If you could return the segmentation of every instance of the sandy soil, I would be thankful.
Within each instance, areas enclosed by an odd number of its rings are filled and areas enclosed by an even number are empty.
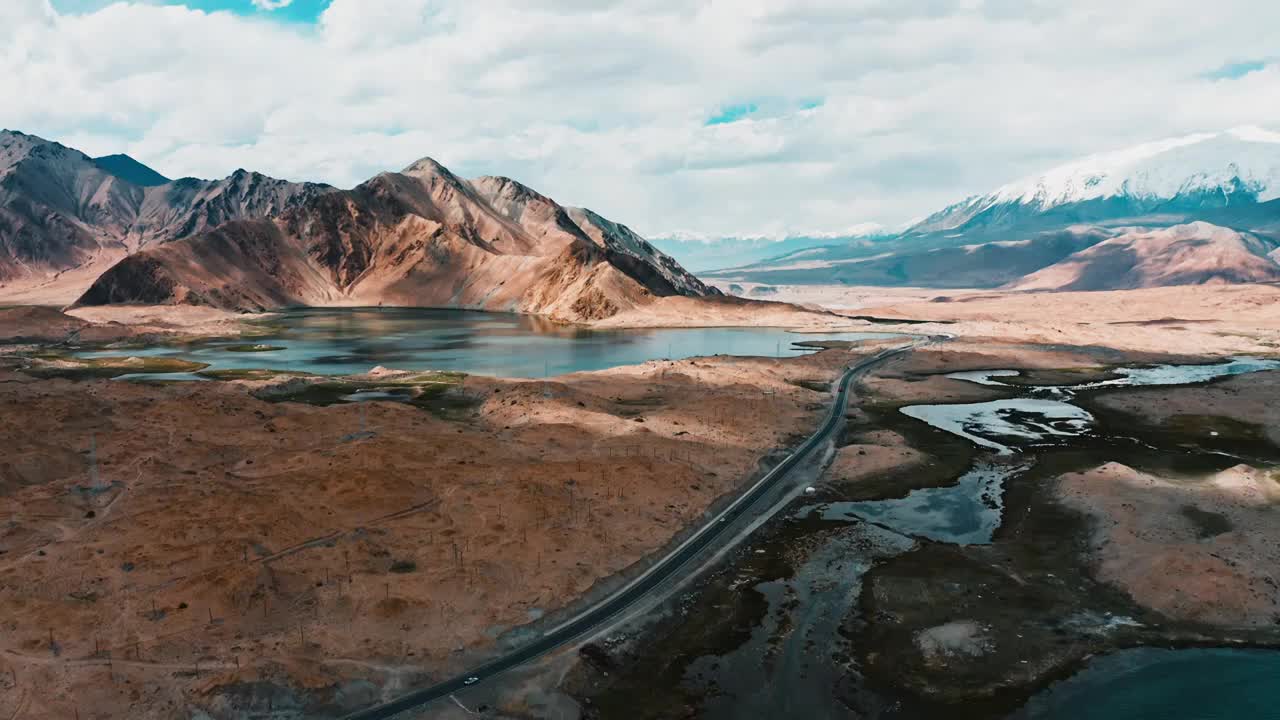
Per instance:
[[[1095,528],[1092,549],[1099,578],[1120,586],[1138,602],[1173,619],[1225,626],[1270,627],[1280,620],[1280,549],[1274,541],[1280,533],[1280,518],[1275,511],[1280,501],[1280,473],[1241,465],[1206,477],[1159,477],[1141,473],[1117,463],[1108,463],[1090,471],[1065,475],[1059,480],[1059,494],[1065,503],[1090,515]]]
[[[1197,420],[1207,415],[1222,415],[1253,426],[1274,444],[1280,447],[1280,372],[1262,372],[1229,378],[1208,386],[1161,388],[1129,393],[1104,395],[1095,401],[1101,406],[1146,418],[1149,422],[1164,425]]]
[[[0,563],[0,669],[8,705],[27,718],[170,718],[193,710],[368,702],[377,692],[461,666],[494,649],[504,631],[554,611],[668,542],[714,502],[756,472],[761,455],[815,426],[829,396],[796,383],[828,383],[853,356],[846,350],[789,360],[723,358],[662,362],[531,383],[468,377],[461,389],[478,403],[465,419],[447,422],[417,408],[391,403],[323,407],[257,400],[240,382],[149,385],[110,381],[35,380],[11,368],[0,372]],[[87,451],[96,444],[96,480]]]
[[[1188,286],[1105,292],[991,292],[811,286],[800,291],[776,295],[770,299],[819,305],[851,315],[943,321],[948,324],[903,325],[900,329],[924,333],[946,333],[971,339],[1018,343],[1067,344],[1180,355],[1280,352],[1280,286],[1269,284]]]
[[[790,360],[720,358],[663,362],[530,383],[468,377],[462,388],[475,407],[451,422],[394,402],[329,408],[259,400],[260,382],[152,386],[108,381],[37,380],[0,364],[0,625],[0,699],[20,709],[16,717],[161,718],[195,707],[264,711],[274,705],[349,706],[470,663],[512,637],[503,633],[563,607],[671,540],[717,500],[756,472],[762,455],[814,427],[828,396],[816,390],[852,358],[843,350]],[[969,294],[934,303],[906,293],[849,314],[950,321],[872,328],[957,336],[894,362],[864,381],[876,406],[988,399],[1000,391],[941,376],[958,370],[1008,368],[1098,373],[1113,363],[1237,353],[1275,354],[1280,340],[1280,287],[1165,288],[1121,293]],[[1207,478],[1145,475],[1113,463],[1061,478],[1062,499],[1097,523],[1090,558],[1100,578],[1171,618],[1248,628],[1274,619],[1279,556],[1259,539],[1277,536],[1270,516],[1277,480],[1265,470],[1240,468]],[[239,329],[239,316],[192,308],[127,307],[60,312],[50,309],[0,309],[0,336],[48,342],[122,340],[154,333],[225,334]],[[1202,415],[1227,416],[1276,438],[1278,372],[1190,388],[1108,394],[1098,403],[1164,424]],[[654,315],[616,315],[605,326],[745,324],[868,329],[857,321],[780,305],[667,298],[654,303]],[[872,406],[851,411],[862,428],[838,454],[828,479],[853,487],[885,476],[936,475],[932,453],[895,431],[866,428]],[[96,442],[99,483],[93,484],[86,452]]]
[[[247,329],[242,322],[244,316],[216,309],[190,306],[157,307],[119,306],[95,308],[83,308],[65,312],[50,306],[19,306],[0,309],[0,343],[15,341],[50,343],[74,342],[79,343],[97,343],[162,336],[204,337],[240,335]]]
[[[593,327],[606,328],[657,327],[756,326],[790,327],[800,329],[831,329],[866,330],[870,328],[868,323],[838,316],[816,308],[812,310],[789,304],[765,301],[743,300],[739,298],[691,298],[679,296],[659,297],[642,308],[625,311],[592,323]]]
[[[879,287],[830,285],[769,285],[760,283],[715,279],[710,284],[725,293],[730,293],[730,285],[743,289],[732,293],[740,296],[800,305],[820,307],[835,311],[848,311],[916,301],[932,301],[936,298],[948,298],[959,297],[981,291],[947,289]]]
[[[1196,286],[1093,293],[1040,293],[968,296],[951,302],[895,308],[904,314],[929,311],[932,317],[956,321],[950,331],[969,337],[989,337],[1024,342],[1093,345],[1124,350],[1187,355],[1192,354],[1275,353],[1280,346],[1280,287],[1269,285],[1238,285],[1234,286]]]
[[[62,307],[72,303],[106,270],[125,256],[125,252],[118,248],[98,249],[92,257],[81,265],[64,271],[17,278],[0,283],[0,302],[6,305],[41,305]]]
[[[832,482],[854,483],[894,470],[921,464],[927,461],[927,455],[908,445],[902,436],[888,429],[861,434],[853,443],[840,448],[825,474],[825,478]]]

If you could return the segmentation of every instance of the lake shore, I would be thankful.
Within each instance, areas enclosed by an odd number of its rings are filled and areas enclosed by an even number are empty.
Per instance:
[[[0,466],[0,600],[13,629],[0,655],[26,713],[72,716],[76,701],[141,718],[168,717],[173,707],[200,708],[220,718],[279,706],[328,717],[467,667],[603,589],[674,538],[816,424],[839,369],[880,342],[786,359],[722,357],[661,361],[533,381],[441,374],[408,377],[382,372],[342,378],[331,389],[275,372],[228,374],[206,383],[131,383],[31,371],[71,345],[171,341],[195,326],[225,337],[242,319],[194,310],[187,319],[130,307],[127,324],[106,315],[71,316],[47,308],[0,309],[0,400],[13,409],[0,422],[8,453]],[[656,703],[653,681],[682,684],[689,661],[726,654],[756,632],[762,649],[796,658],[811,639],[794,628],[835,630],[817,646],[839,685],[828,707],[973,708],[973,717],[997,717],[1092,654],[1130,645],[1277,644],[1258,624],[1257,577],[1274,570],[1275,557],[1237,542],[1230,559],[1240,567],[1217,573],[1192,603],[1149,582],[1175,557],[1203,569],[1214,563],[1196,536],[1167,536],[1213,525],[1275,533],[1265,512],[1237,516],[1220,494],[1264,482],[1251,471],[1231,476],[1218,453],[1241,454],[1256,468],[1275,462],[1276,373],[1260,373],[1188,388],[1106,390],[1080,400],[1093,415],[1162,451],[1147,453],[1106,443],[1046,451],[1027,474],[1005,484],[1004,519],[991,544],[965,546],[881,536],[850,520],[780,517],[677,603],[704,622],[692,638],[671,615],[602,654],[561,653],[555,676],[534,681],[539,690],[660,717],[719,693],[704,659],[701,680]],[[1009,320],[991,321],[981,303],[941,316],[898,312],[901,320],[946,320],[922,325],[819,316],[827,328],[946,333],[955,337],[868,376],[854,395],[847,430],[813,503],[880,501],[950,484],[975,462],[974,446],[898,412],[903,405],[988,401],[1025,392],[943,377],[955,371],[1021,369],[1017,384],[1106,380],[1121,364],[1206,362],[1237,352],[1275,354],[1262,290],[1191,293],[1200,314],[1245,303],[1247,313],[1210,322],[1158,322],[1164,295],[1146,295],[1122,322],[1102,299],[1083,298],[1080,316],[1068,323],[1040,304],[1063,296],[1009,297]],[[843,543],[865,556],[836,590],[803,568],[837,567],[829,549]],[[529,685],[477,688],[490,705],[526,714]],[[1111,463],[1176,494],[1119,493]],[[390,384],[411,394],[380,402],[344,403],[341,393],[381,392]],[[1127,504],[1162,512],[1173,525],[1131,523]],[[813,598],[824,610],[798,624],[789,619],[798,598]],[[1233,599],[1234,614],[1216,618],[1200,610],[1219,595]],[[1196,461],[1174,472],[1161,453]],[[778,596],[745,590],[763,582]],[[1045,614],[1081,621],[1047,624]],[[1092,528],[1120,522],[1112,535]]]
[[[865,349],[827,351],[792,359],[719,357],[664,361],[536,381],[432,376],[449,398],[433,393],[423,402],[316,403],[279,389],[291,380],[271,375],[202,383],[149,383],[32,377],[16,355],[0,356],[0,400],[7,409],[0,430],[7,451],[0,467],[0,604],[11,628],[0,649],[0,670],[16,672],[22,706],[37,716],[72,716],[77,704],[135,718],[170,717],[175,706],[226,714],[292,704],[323,716],[469,666],[590,594],[694,524],[708,507],[767,467],[767,459],[815,426],[829,402],[828,383]]]

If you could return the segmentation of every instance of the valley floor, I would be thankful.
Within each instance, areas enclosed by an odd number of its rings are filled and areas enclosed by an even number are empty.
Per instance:
[[[132,308],[130,318],[35,309],[0,310],[0,337],[14,337],[0,358],[0,704],[19,718],[165,718],[202,712],[212,717],[330,717],[467,667],[557,621],[668,544],[817,425],[838,372],[876,343],[786,360],[721,357],[662,362],[532,382],[449,376],[417,377],[423,402],[322,405],[304,382],[252,373],[218,383],[143,384],[96,379],[47,355],[54,342],[102,342],[184,330],[171,311]],[[1135,439],[1038,448],[1030,470],[1005,489],[1003,521],[988,545],[926,541],[864,522],[815,518],[803,505],[878,501],[951,485],[980,457],[977,447],[899,413],[904,404],[984,402],[1017,392],[944,377],[961,370],[1020,369],[1029,384],[1105,378],[1119,364],[1204,361],[1228,355],[1276,356],[1280,341],[1280,287],[1226,286],[1105,293],[869,293],[844,315],[916,321],[873,328],[955,336],[870,374],[856,390],[844,433],[815,496],[802,498],[660,612],[520,676],[460,694],[461,705],[497,707],[500,716],[740,717],[742,708],[799,717],[898,716],[944,711],[960,717],[1001,717],[1047,683],[1076,670],[1088,655],[1134,645],[1280,645],[1274,628],[1280,556],[1258,539],[1277,535],[1280,372],[1261,372],[1189,387],[1110,389],[1080,399],[1108,433]],[[824,686],[826,696],[779,707],[768,702],[812,695],[796,678]],[[725,325],[748,322],[741,306],[716,309]],[[224,332],[235,319],[209,316],[206,333]],[[449,703],[423,716],[470,715]],[[795,311],[771,305],[769,324]]]
[[[418,405],[382,402],[322,406],[299,380],[246,374],[240,380],[200,383],[135,383],[93,378],[97,371],[47,357],[46,345],[12,345],[0,359],[0,442],[6,449],[0,467],[0,693],[19,718],[166,718],[199,710],[218,718],[288,709],[307,717],[330,716],[467,666],[543,625],[695,524],[709,506],[759,472],[770,448],[784,448],[815,428],[829,401],[828,385],[856,355],[841,349],[788,360],[722,357],[661,362],[533,382],[434,374],[414,379],[429,391]],[[39,326],[58,335],[54,316],[38,311]],[[0,311],[15,324],[21,310]]]
[[[926,334],[943,332],[973,340],[1102,347],[1124,352],[1175,355],[1213,355],[1280,352],[1280,284],[1243,284],[1166,287],[1136,290],[1088,292],[1010,292],[941,289],[826,286],[771,286],[770,301],[821,306],[847,316],[876,318],[885,323],[896,319],[911,320],[913,331]],[[743,291],[752,295],[750,283]]]
[[[1032,384],[1075,383],[1107,378],[1115,365],[1136,361],[1194,360],[1104,349],[960,340],[916,351],[871,374],[858,388],[858,404],[817,495],[800,498],[695,587],[650,617],[597,639],[564,685],[596,718],[751,717],[1005,718],[1034,693],[1079,669],[1093,656],[1128,647],[1280,647],[1275,579],[1280,576],[1280,557],[1266,539],[1280,533],[1280,434],[1275,430],[1280,398],[1280,371],[1258,372],[1194,386],[1102,389],[1081,394],[1075,401],[1095,416],[1095,430],[1077,439],[1047,442],[1005,459],[900,413],[907,405],[977,403],[1018,396],[1019,391],[945,377],[952,372],[1016,368]],[[945,490],[973,467],[1013,472],[996,494],[970,498]],[[979,516],[995,508],[1000,520],[989,540],[969,534],[963,543],[948,534],[971,533]],[[520,718],[525,708],[515,696],[488,700]],[[872,522],[857,514],[879,505],[900,510]],[[1141,688],[1122,688],[1132,708]],[[933,491],[933,499],[910,504],[910,496]],[[1240,698],[1242,709],[1258,698]]]

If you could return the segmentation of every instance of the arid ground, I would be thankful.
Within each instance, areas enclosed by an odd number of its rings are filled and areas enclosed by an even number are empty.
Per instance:
[[[831,401],[829,386],[844,366],[890,341],[789,359],[712,357],[522,382],[440,373],[379,373],[337,381],[361,388],[387,383],[417,387],[414,403],[326,404],[335,390],[304,379],[244,373],[205,383],[132,383],[107,379],[122,368],[71,363],[57,354],[64,344],[227,332],[236,318],[211,312],[174,319],[167,310],[79,311],[0,309],[0,443],[0,704],[5,718],[115,718],[332,716],[463,669],[562,617],[668,544],[814,429]],[[1095,652],[1135,644],[1273,643],[1280,556],[1262,538],[1276,536],[1278,373],[1269,371],[1183,388],[1114,389],[1081,399],[1109,428],[1122,427],[1156,450],[1137,452],[1102,444],[1047,453],[1004,501],[1009,510],[991,546],[916,545],[912,551],[879,555],[842,627],[852,641],[850,672],[865,683],[848,697],[900,697],[932,711],[959,702],[996,714]],[[1233,355],[1274,356],[1280,339],[1279,288],[1226,286],[1107,293],[958,295],[943,303],[893,297],[844,314],[921,322],[873,328],[953,336],[877,369],[855,390],[846,430],[819,492],[822,500],[873,500],[951,483],[974,458],[976,449],[896,412],[904,404],[985,401],[1011,392],[941,376],[959,370],[1020,368],[1029,384],[1104,377],[1116,366],[1148,362],[1202,362]],[[655,655],[673,663],[726,653],[759,607],[739,573],[787,578],[822,545],[791,522],[767,527],[683,599],[704,622],[695,643],[675,624],[637,634],[615,653],[610,676],[590,661],[566,677],[563,689],[599,717],[670,717],[702,708],[696,686],[655,697]],[[1111,612],[1137,622],[1106,633],[1066,619]],[[498,689],[495,702],[513,717],[529,716],[518,692]],[[815,325],[832,321],[777,306],[773,312]],[[747,321],[733,308],[705,312],[729,325]],[[716,597],[741,606],[733,613],[710,611]],[[837,537],[845,525],[827,524],[821,537]]]
[[[1017,387],[993,387],[944,376],[957,371],[1017,369],[1019,386],[1074,384],[1113,378],[1113,368],[1151,363],[1209,363],[1227,356],[1277,357],[1276,287],[1168,288],[1124,293],[966,294],[947,302],[903,301],[900,293],[846,313],[932,322],[911,327],[956,336],[893,361],[861,382],[843,440],[817,497],[790,508],[693,590],[673,602],[664,617],[602,638],[567,685],[601,717],[731,717],[765,715],[1004,718],[1038,689],[1075,671],[1092,655],[1127,647],[1280,646],[1277,579],[1280,559],[1268,539],[1280,532],[1275,507],[1280,498],[1279,371],[1259,372],[1183,387],[1105,388],[1079,392],[1074,402],[1092,412],[1097,427],[1082,438],[1028,450],[1031,467],[1003,488],[1003,521],[989,544],[960,545],[898,535],[852,519],[820,518],[806,508],[902,498],[914,490],[945,488],[983,456],[977,447],[901,414],[900,407],[925,403],[977,403],[1020,395]]]
[[[827,408],[831,380],[862,351],[832,350],[792,360],[720,357],[648,364],[533,382],[446,375],[376,374],[365,381],[413,380],[432,392],[422,403],[308,404],[307,381],[263,377],[208,383],[132,383],[92,377],[97,370],[40,355],[47,345],[11,345],[0,373],[0,443],[0,605],[5,622],[0,657],[6,703],[20,717],[167,718],[201,709],[220,717],[269,707],[331,714],[464,666],[516,638],[508,632],[552,615],[667,543],[722,497],[759,472],[766,455],[803,437]],[[136,333],[136,329],[84,325],[51,311],[0,310],[12,337],[60,337],[73,326],[84,336]]]

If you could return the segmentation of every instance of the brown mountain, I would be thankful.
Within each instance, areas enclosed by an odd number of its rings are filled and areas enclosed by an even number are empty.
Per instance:
[[[384,173],[352,190],[319,194],[271,219],[229,222],[212,231],[140,250],[103,273],[77,302],[84,305],[124,303],[187,303],[239,310],[261,310],[293,305],[404,305],[472,308],[542,314],[565,320],[597,319],[646,304],[656,296],[704,296],[717,294],[628,229],[586,210],[566,208],[513,180],[494,176],[465,181],[431,159],[420,160],[399,173]]]
[[[274,216],[298,202],[331,190],[329,186],[281,181],[241,170],[224,180],[210,181],[186,178],[171,182],[127,156],[112,156],[96,160],[63,145],[19,132],[0,131],[0,298],[58,302],[74,300],[106,267],[142,248],[195,234],[235,219]]]
[[[1134,230],[1101,242],[1027,276],[1009,286],[1013,289],[1030,290],[1109,290],[1212,283],[1280,282],[1280,265],[1275,244],[1251,234],[1239,232],[1205,222],[1194,222],[1156,230]]]

